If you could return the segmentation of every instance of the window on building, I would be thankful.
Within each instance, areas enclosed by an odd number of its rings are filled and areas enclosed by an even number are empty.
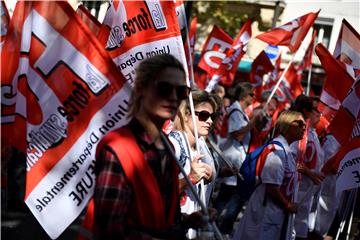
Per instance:
[[[317,31],[317,35],[315,41],[317,43],[319,42],[323,43],[326,48],[329,48],[330,40],[331,35],[333,27],[334,19],[319,17],[318,17],[313,26],[316,31]]]

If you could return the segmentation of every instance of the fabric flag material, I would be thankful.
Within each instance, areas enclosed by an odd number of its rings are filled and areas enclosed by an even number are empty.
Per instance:
[[[213,73],[219,68],[222,61],[226,56],[226,51],[231,48],[232,42],[233,44],[233,39],[224,31],[220,28],[215,25],[209,35],[203,47],[198,66],[209,74]]]
[[[187,25],[187,20],[185,8],[183,1],[176,1],[175,4],[175,8],[176,14],[178,17],[179,26],[181,34],[181,36],[184,46],[185,56],[187,64],[188,71],[189,73],[190,83],[194,83],[194,79],[190,79],[192,78],[191,72],[193,72],[194,52],[195,39],[196,31],[196,27],[197,21],[196,16],[192,21],[190,27],[190,29]]]
[[[206,90],[210,92],[220,80],[223,85],[227,86],[231,86],[235,77],[238,67],[239,63],[241,59],[245,53],[245,48],[247,44],[251,37],[251,21],[249,18],[242,27],[233,42],[231,48],[226,51],[226,56],[221,62],[220,66],[216,69],[212,69],[210,73],[211,79],[206,89]]]
[[[333,56],[337,59],[344,63],[350,65],[347,69],[348,73],[355,79],[359,78],[360,72],[360,34],[343,18],[342,24],[337,42],[335,48]]]
[[[336,190],[337,194],[341,193],[344,190],[355,188],[359,188],[360,186],[360,138],[352,138],[346,145],[343,145],[339,152],[335,156],[328,160],[322,169],[322,172],[326,175],[330,173],[336,174],[337,179],[336,180]]]
[[[295,19],[281,26],[276,27],[265,33],[261,34],[255,37],[269,44],[278,46],[279,45],[288,47],[291,52],[293,53],[297,51],[306,35],[307,35],[308,31],[312,26],[320,11],[313,13],[309,13]]]
[[[274,67],[270,60],[264,51],[262,51],[256,58],[253,62],[251,67],[250,76],[250,82],[254,88],[255,89],[254,91],[255,97],[257,101],[262,102],[262,97],[261,97],[263,86],[263,76],[268,73],[273,71]]]
[[[42,227],[52,239],[57,238],[80,214],[92,195],[95,182],[94,162],[96,145],[106,133],[126,123],[129,92],[125,86],[126,81],[101,44],[68,3],[64,1],[52,2],[30,1],[18,1],[1,54],[1,61],[8,63],[1,68],[1,89],[2,95],[1,108],[2,132],[1,139],[26,155],[26,189],[25,202]]]
[[[150,57],[166,53],[175,56],[179,61],[183,63],[187,73],[186,61],[183,44],[179,27],[178,19],[176,15],[175,6],[174,2],[170,1],[162,1],[147,0],[143,1],[112,1],[104,19],[104,24],[111,28],[110,34],[106,48],[115,63],[123,74],[130,85],[133,85],[135,77],[135,69],[139,64],[143,60]]]
[[[346,145],[350,140],[356,123],[360,118],[360,80],[357,80],[354,84],[349,93],[343,101],[333,120],[329,126],[329,130],[334,136],[338,142],[342,145]]]
[[[85,6],[81,4],[81,5],[78,6],[77,13],[80,16],[83,21],[89,28],[98,39],[100,42],[104,47],[104,49],[106,44],[110,33],[110,31],[106,26],[101,24],[88,10]]]
[[[8,10],[4,1],[5,0],[1,0],[0,5],[1,24],[1,35],[0,44],[2,45],[4,40],[9,26],[10,20],[10,16]]]
[[[303,88],[301,84],[301,78],[299,79],[297,71],[294,66],[295,65],[291,64],[288,70],[285,74],[283,82],[282,81],[283,88],[290,101],[292,101],[296,99],[296,97],[303,93]]]
[[[302,70],[305,69],[309,69],[311,67],[312,63],[312,58],[314,47],[315,40],[317,33],[316,29],[315,31],[314,29],[313,34],[311,40],[303,58],[303,60],[301,64]]]
[[[322,91],[320,97],[320,103],[318,108],[329,121],[331,121],[347,94],[354,82],[354,79],[347,73],[345,65],[335,59],[321,43],[316,45],[315,50],[326,73],[326,77],[324,82]]]

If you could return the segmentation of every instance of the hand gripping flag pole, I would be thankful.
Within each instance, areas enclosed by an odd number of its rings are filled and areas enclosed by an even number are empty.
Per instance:
[[[216,222],[210,222],[209,213],[207,208],[204,203],[200,198],[195,188],[191,182],[191,181],[187,175],[181,164],[175,154],[174,151],[167,138],[164,134],[163,132],[160,133],[161,139],[162,141],[172,156],[179,168],[181,173],[183,174],[184,178],[188,185],[190,190],[195,197],[196,200],[198,204],[199,204],[204,215],[203,218],[214,231],[216,238],[220,240],[224,240],[220,232],[215,223]]]

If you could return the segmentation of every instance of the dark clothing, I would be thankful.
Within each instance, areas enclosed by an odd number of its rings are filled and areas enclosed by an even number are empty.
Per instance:
[[[132,218],[131,214],[133,214],[135,191],[126,176],[124,169],[115,152],[109,147],[106,146],[100,149],[96,165],[96,184],[94,196],[95,206],[95,226],[96,234],[99,239],[149,239],[146,234],[154,237],[171,238],[184,238],[185,231],[181,228],[179,224],[168,230],[162,231],[153,231],[153,229],[146,229],[140,226],[133,226],[137,223],[130,225],[128,220]],[[165,216],[168,218],[172,205],[174,181],[178,180],[172,175],[174,161],[166,150],[159,150],[151,140],[150,136],[146,133],[143,127],[138,121],[134,119],[126,126],[133,134],[137,143],[144,155],[144,158],[156,180],[164,206],[165,212]],[[180,223],[180,209],[178,203],[177,205],[175,223]],[[176,197],[178,202],[178,195]]]

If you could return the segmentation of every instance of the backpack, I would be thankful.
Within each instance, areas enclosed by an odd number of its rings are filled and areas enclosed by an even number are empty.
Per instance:
[[[240,110],[235,108],[236,109],[232,109],[229,113],[225,113],[225,116],[224,116],[220,131],[219,133],[220,137],[224,138],[227,137],[228,131],[228,120],[230,116],[233,112],[238,111],[241,113],[241,111]]]
[[[265,162],[266,156],[262,155],[263,152],[268,145],[273,144],[280,146],[285,152],[285,150],[283,146],[280,142],[276,141],[270,141],[257,148],[253,151],[246,155],[246,157],[240,168],[240,174],[242,178],[238,177],[237,186],[240,195],[244,200],[248,200],[256,188],[256,187],[261,184],[256,181],[259,177]],[[274,151],[276,149],[270,149],[270,152]]]

